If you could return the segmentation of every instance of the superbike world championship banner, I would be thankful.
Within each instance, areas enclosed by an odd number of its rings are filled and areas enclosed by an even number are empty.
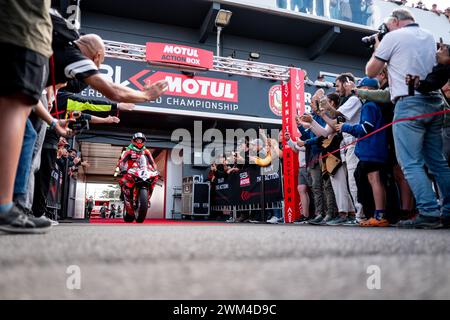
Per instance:
[[[158,113],[167,110],[181,110],[208,113],[208,116],[227,119],[227,115],[238,115],[272,119],[281,119],[281,87],[279,83],[266,80],[234,75],[230,76],[224,73],[210,72],[199,72],[193,77],[183,74],[179,70],[158,68],[149,66],[142,62],[127,61],[108,58],[99,70],[103,76],[116,83],[135,89],[142,89],[147,81],[154,82],[160,80],[167,80],[169,84],[167,92],[155,101],[144,103],[139,103],[140,106],[158,108]],[[90,87],[80,93],[81,97],[90,99],[103,100],[104,96]],[[307,93],[304,102],[308,105],[311,94]]]
[[[236,173],[234,173],[223,178],[219,178],[213,187],[215,188],[213,194],[212,205],[236,205],[259,204],[261,203],[261,178],[265,178],[264,188],[265,200],[266,203],[274,202],[282,200],[282,185],[280,177],[280,171],[274,171],[271,166],[263,168],[253,165],[247,167]],[[263,170],[264,175],[261,175],[261,170]]]

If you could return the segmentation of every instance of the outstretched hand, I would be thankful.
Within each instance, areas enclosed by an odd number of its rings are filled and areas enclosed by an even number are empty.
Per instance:
[[[148,101],[152,101],[155,100],[161,96],[168,88],[168,82],[165,80],[161,80],[152,84],[148,83],[144,88],[144,93],[146,96]]]

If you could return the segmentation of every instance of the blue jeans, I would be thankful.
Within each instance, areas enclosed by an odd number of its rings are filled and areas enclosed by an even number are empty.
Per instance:
[[[15,179],[14,190],[14,195],[21,194],[26,194],[27,192],[28,180],[30,173],[31,166],[33,153],[37,135],[36,131],[33,126],[30,120],[27,119],[23,141],[23,143],[20,155],[17,171]]]
[[[277,0],[277,6],[278,8],[287,9],[287,0]]]
[[[424,166],[426,165],[430,174],[435,178],[441,193],[442,207],[442,215],[450,218],[450,169],[443,154],[442,126],[443,120],[443,116],[434,116],[410,121],[406,121],[395,124],[393,128],[394,138],[397,158],[407,180],[416,199],[417,206],[419,213],[425,216],[440,217],[440,209],[435,195],[433,191],[431,182],[426,173]],[[394,116],[394,120],[439,111],[443,109],[442,99],[438,96],[429,96],[417,95],[402,98],[396,103]]]

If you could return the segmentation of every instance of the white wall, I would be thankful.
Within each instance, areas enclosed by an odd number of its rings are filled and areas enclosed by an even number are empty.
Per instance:
[[[171,220],[172,216],[171,210],[172,211],[174,199],[173,198],[173,187],[182,185],[182,171],[183,165],[174,164],[171,157],[171,150],[168,150],[168,159],[167,168],[166,185],[167,189],[166,206],[166,218]],[[175,203],[175,211],[180,212],[181,210],[181,202],[178,198]]]
[[[147,219],[164,219],[164,206],[165,184],[165,176],[166,178],[165,166],[166,150],[163,150],[158,156],[155,160],[159,171],[160,171],[161,175],[164,179],[161,184],[161,180],[155,187],[152,195],[151,202],[151,206],[148,211],[147,215]]]

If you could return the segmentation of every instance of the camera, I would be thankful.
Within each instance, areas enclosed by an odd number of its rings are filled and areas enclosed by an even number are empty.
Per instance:
[[[70,122],[68,125],[69,128],[74,131],[79,132],[85,129],[89,129],[89,121],[88,117],[84,114],[78,111],[75,111],[71,113],[70,117],[71,119],[75,119],[75,122]]]
[[[379,41],[381,41],[385,35],[390,31],[385,23],[383,23],[379,26],[378,30],[379,32],[370,36],[363,37],[361,40],[364,46],[368,48],[373,48],[376,42],[376,38],[378,38]]]

